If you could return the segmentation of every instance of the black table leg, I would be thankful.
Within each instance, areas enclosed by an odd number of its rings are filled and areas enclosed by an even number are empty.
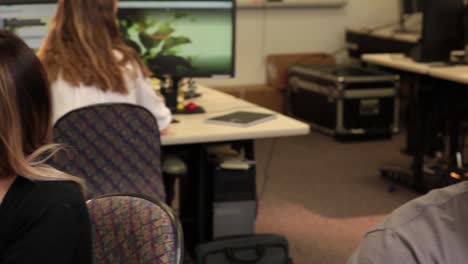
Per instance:
[[[399,168],[388,167],[381,170],[382,176],[386,179],[395,184],[402,185],[419,192],[423,193],[427,191],[427,187],[424,178],[423,165],[424,167],[424,157],[427,151],[428,139],[430,137],[428,131],[430,127],[428,113],[431,108],[431,96],[429,92],[431,89],[430,85],[426,85],[428,80],[421,76],[414,76],[412,82],[413,85],[410,98],[410,109],[412,118],[407,121],[412,123],[408,132],[407,148],[410,148],[413,158],[412,167],[410,171]]]

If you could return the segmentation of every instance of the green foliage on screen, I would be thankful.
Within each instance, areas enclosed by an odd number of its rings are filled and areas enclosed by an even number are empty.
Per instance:
[[[231,14],[229,10],[216,11],[208,10],[195,11],[191,10],[165,10],[137,9],[126,9],[119,12],[119,20],[122,33],[128,44],[138,52],[150,69],[157,75],[170,74],[177,77],[192,76],[209,76],[213,74],[230,74],[232,65],[232,28]]]

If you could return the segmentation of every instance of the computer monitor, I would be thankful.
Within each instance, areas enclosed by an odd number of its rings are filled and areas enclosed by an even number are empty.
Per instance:
[[[455,50],[463,50],[465,45],[465,25],[464,23],[466,12],[465,0],[424,0],[423,5],[423,29],[418,52],[417,53],[415,59],[422,62],[449,62],[451,52]]]
[[[34,49],[38,49],[41,45],[48,31],[50,22],[52,21],[56,8],[56,0],[0,0],[0,28],[13,32],[23,39],[30,48]]]
[[[233,0],[191,1],[130,1],[119,1],[118,15],[121,31],[128,44],[136,49],[147,65],[156,77],[170,76],[175,79],[187,77],[213,78],[234,76],[235,10],[235,4]]]

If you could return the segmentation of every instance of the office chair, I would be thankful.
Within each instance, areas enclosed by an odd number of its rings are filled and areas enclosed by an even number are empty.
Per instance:
[[[94,264],[131,264],[135,263],[154,264],[181,264],[183,259],[183,236],[182,227],[170,208],[162,202],[147,197],[120,194],[104,196],[87,201],[93,232]]]
[[[51,165],[72,175],[80,176],[87,181],[87,199],[114,193],[122,193],[141,194],[164,201],[165,197],[164,185],[161,170],[161,149],[160,135],[156,120],[152,114],[144,108],[135,105],[116,103],[110,104],[101,104],[84,107],[73,111],[58,120],[53,129],[54,142],[61,144],[65,147],[65,151],[60,153],[51,161]]]

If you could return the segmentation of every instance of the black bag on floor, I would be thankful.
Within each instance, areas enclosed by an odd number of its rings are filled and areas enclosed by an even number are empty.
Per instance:
[[[197,260],[196,264],[281,264],[291,264],[292,262],[289,256],[289,250],[288,241],[283,237],[276,235],[255,235],[251,236],[246,236],[220,239],[215,241],[199,245],[196,250]]]

